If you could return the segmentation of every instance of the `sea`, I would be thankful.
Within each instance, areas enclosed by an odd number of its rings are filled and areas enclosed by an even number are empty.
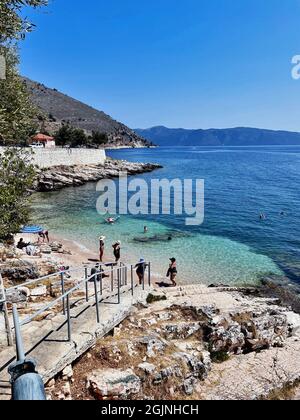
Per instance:
[[[33,221],[46,227],[51,232],[75,241],[95,252],[98,248],[98,236],[106,236],[106,258],[112,258],[112,242],[122,240],[122,259],[131,265],[143,258],[152,263],[152,273],[165,280],[170,257],[176,257],[178,264],[178,282],[185,284],[193,283],[237,285],[252,285],[267,277],[284,278],[291,282],[300,284],[300,147],[276,147],[165,147],[149,149],[123,149],[106,151],[108,156],[115,159],[123,159],[133,162],[149,162],[161,164],[164,168],[137,176],[150,184],[152,179],[203,179],[205,183],[204,200],[204,223],[198,226],[185,226],[186,215],[178,216],[172,212],[168,215],[122,215],[114,225],[107,225],[105,217],[97,212],[96,205],[99,194],[96,189],[96,183],[90,183],[81,187],[64,189],[56,192],[35,194],[32,199]],[[148,226],[148,233],[144,234],[144,226]]]

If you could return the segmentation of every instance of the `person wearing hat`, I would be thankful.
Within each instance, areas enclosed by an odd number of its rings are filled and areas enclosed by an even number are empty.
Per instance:
[[[122,242],[118,241],[112,246],[114,251],[113,250],[114,254],[114,256],[117,264],[120,260],[121,256],[121,243]]]
[[[135,265],[136,273],[137,275],[139,280],[139,284],[142,285],[144,280],[146,267],[146,263],[144,259],[140,259],[139,263]]]
[[[105,249],[105,241],[106,237],[104,236],[100,236],[99,241],[99,250],[100,258],[100,262],[103,262],[104,253]]]
[[[175,258],[172,258],[170,259],[171,263],[170,265],[167,273],[167,277],[170,277],[171,283],[172,281],[172,286],[175,287],[177,286],[176,279],[178,273],[177,268],[177,262]]]

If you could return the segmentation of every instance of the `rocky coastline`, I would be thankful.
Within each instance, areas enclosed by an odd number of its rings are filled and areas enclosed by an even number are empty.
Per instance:
[[[89,165],[65,166],[60,166],[38,171],[37,178],[34,188],[34,192],[48,192],[60,190],[67,187],[76,187],[81,186],[89,182],[96,182],[103,179],[110,179],[118,177],[121,172],[127,172],[128,176],[136,175],[154,171],[163,167],[161,165],[149,163],[135,163],[122,160],[115,160],[108,158],[104,165]]]
[[[84,330],[73,337],[85,349],[76,357],[70,353],[61,364],[60,359],[52,360],[51,372],[44,372],[48,398],[54,400],[134,400],[138,399],[147,400],[159,399],[172,400],[184,399],[195,400],[228,400],[297,399],[300,379],[300,316],[296,301],[300,297],[293,295],[290,301],[287,292],[278,285],[269,281],[261,286],[237,288],[223,285],[205,286],[200,284],[184,285],[174,288],[158,288],[154,278],[153,283],[143,299],[139,300],[115,327],[111,327],[102,338],[93,337],[94,315],[91,323],[85,323]],[[5,287],[15,286],[29,279],[35,279],[57,271],[61,261],[72,267],[89,263],[90,253],[74,247],[68,242],[60,243],[54,242],[49,245],[42,245],[42,257],[27,257],[12,248],[2,250],[2,261],[0,267]],[[13,303],[17,304],[21,318],[42,307],[60,294],[59,277],[37,283],[33,288],[20,288],[7,295],[9,309]],[[60,319],[55,307],[22,332],[27,338],[38,339],[44,330]],[[84,294],[80,289],[72,304],[80,314],[85,304]],[[72,276],[66,284],[68,288],[73,288],[78,279]],[[5,338],[3,321],[0,326],[3,332],[0,337]]]

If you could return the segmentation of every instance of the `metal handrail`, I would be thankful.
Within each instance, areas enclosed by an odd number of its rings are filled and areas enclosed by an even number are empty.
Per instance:
[[[7,293],[8,292],[32,285],[33,284],[40,283],[47,280],[61,275],[62,274],[68,274],[76,272],[79,272],[86,269],[86,268],[90,268],[90,265],[84,265],[83,267],[72,269],[66,270],[62,270],[58,272],[45,276],[25,282],[19,285],[14,286],[5,289]],[[107,262],[102,264],[102,266],[112,266],[118,264],[115,262]]]

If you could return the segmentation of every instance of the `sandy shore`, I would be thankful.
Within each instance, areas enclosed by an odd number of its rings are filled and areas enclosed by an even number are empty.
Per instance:
[[[63,238],[62,236],[55,234],[51,234],[50,239],[50,243],[56,242],[60,243],[65,251],[70,252],[65,254],[57,253],[53,253],[49,255],[45,254],[42,258],[48,261],[50,260],[56,263],[60,266],[68,266],[72,269],[77,269],[86,265],[94,266],[96,262],[100,262],[98,253],[94,250],[90,249],[78,242],[74,240]],[[107,242],[104,257],[103,263],[110,263],[114,262],[111,246]],[[22,236],[25,242],[33,242],[33,236],[26,234],[20,234],[15,237],[16,244]],[[157,274],[152,272],[152,283],[155,284],[164,280]],[[132,264],[134,263],[124,252],[121,261],[125,264]],[[36,259],[36,257],[28,257],[31,259]]]

